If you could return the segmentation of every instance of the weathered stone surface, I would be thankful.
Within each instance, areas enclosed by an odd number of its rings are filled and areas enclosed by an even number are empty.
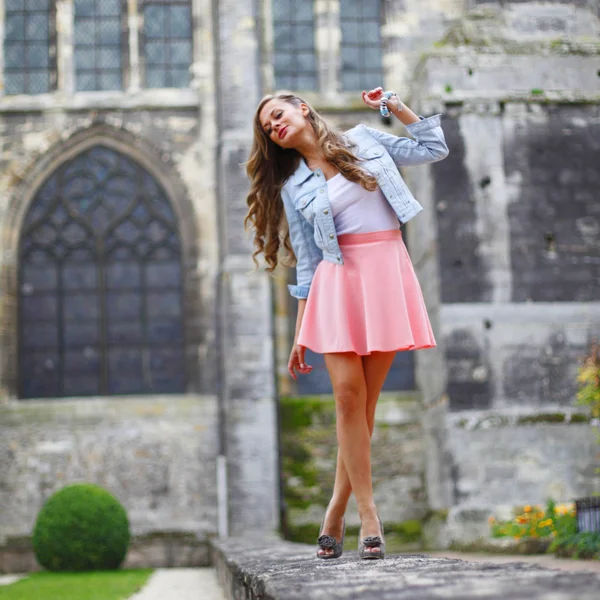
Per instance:
[[[600,575],[596,573],[573,573],[547,569],[523,563],[495,564],[467,562],[460,560],[411,555],[390,556],[382,561],[359,561],[356,551],[347,552],[340,560],[323,561],[316,559],[313,547],[270,540],[231,539],[214,543],[214,557],[220,582],[229,600],[290,600],[351,599],[376,598],[380,600],[433,600],[445,598],[500,600],[597,600],[600,584]]]

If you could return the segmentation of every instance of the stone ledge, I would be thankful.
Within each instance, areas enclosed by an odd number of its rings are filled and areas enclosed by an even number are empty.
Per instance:
[[[428,557],[420,555],[404,555],[390,556],[382,561],[359,561],[356,550],[346,552],[343,558],[331,561],[316,560],[314,547],[271,539],[259,540],[232,538],[226,541],[213,541],[213,558],[220,584],[229,600],[332,600],[336,599],[419,600],[449,599],[526,600],[597,600],[600,587],[600,575],[595,573],[558,571],[518,562],[502,564],[477,563],[454,559]],[[347,544],[355,547],[355,540],[348,539]]]

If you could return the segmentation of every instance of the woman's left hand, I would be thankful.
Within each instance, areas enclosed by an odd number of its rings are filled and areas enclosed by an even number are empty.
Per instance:
[[[362,91],[362,97],[363,101],[370,107],[375,110],[379,110],[382,96],[384,91],[382,87],[378,87],[368,92]],[[392,110],[397,110],[399,107],[399,100],[398,96],[392,96],[388,101],[388,107]]]

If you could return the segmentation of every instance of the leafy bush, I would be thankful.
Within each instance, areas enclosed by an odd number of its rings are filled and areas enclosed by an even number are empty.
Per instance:
[[[130,539],[129,526],[126,511],[116,498],[103,488],[92,484],[75,484],[66,487],[55,493],[46,501],[39,514],[34,528],[33,539],[34,552],[40,565],[51,571],[80,571],[117,569],[125,559]]]
[[[587,559],[594,558],[600,560],[600,532],[581,532],[569,535],[559,536],[554,540],[550,547],[549,551],[554,553],[560,557]]]
[[[578,384],[577,400],[577,404],[590,407],[592,417],[596,419],[600,419],[600,347],[597,342],[593,342],[589,354],[584,360],[579,369],[577,380]],[[600,436],[598,439],[600,443]]]
[[[490,516],[491,533],[493,538],[510,537],[518,540],[525,537],[535,538],[554,537],[558,535],[570,535],[576,533],[577,529],[574,503],[570,503],[557,505],[553,500],[549,499],[544,510],[540,505],[519,507],[515,509],[513,519],[506,521],[498,521]]]

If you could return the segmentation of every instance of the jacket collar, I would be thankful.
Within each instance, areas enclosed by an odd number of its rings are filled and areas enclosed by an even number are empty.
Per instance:
[[[292,175],[291,180],[292,185],[296,186],[300,185],[310,177],[314,173],[308,167],[305,162],[302,157],[297,168]]]

